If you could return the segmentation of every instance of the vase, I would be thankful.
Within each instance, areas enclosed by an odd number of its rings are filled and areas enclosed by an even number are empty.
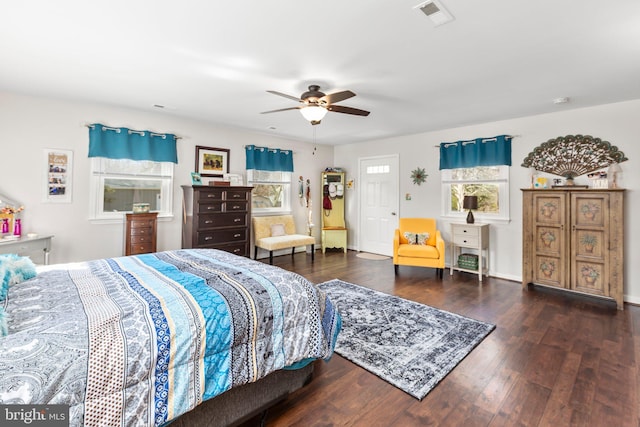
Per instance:
[[[14,224],[14,230],[13,234],[16,236],[21,236],[21,220],[19,219],[15,219]]]
[[[3,218],[1,231],[3,235],[9,233],[9,225],[8,218]]]

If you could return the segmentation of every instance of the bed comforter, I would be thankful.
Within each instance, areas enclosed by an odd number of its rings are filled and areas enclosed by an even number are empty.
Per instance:
[[[44,268],[35,278],[11,287],[5,305],[9,321],[9,335],[0,339],[0,403],[69,404],[71,426],[144,425],[162,425],[232,387],[255,381],[276,370],[319,358],[328,359],[332,354],[340,324],[339,316],[326,296],[300,275],[278,268],[220,251],[193,249],[108,259]]]

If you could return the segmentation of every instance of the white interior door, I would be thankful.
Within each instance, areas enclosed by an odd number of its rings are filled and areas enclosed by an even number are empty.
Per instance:
[[[399,201],[398,195],[399,189],[399,155],[381,157],[362,158],[359,165],[360,183],[360,204],[359,209],[360,213],[359,228],[359,250],[379,254],[393,256],[393,234],[398,225]]]

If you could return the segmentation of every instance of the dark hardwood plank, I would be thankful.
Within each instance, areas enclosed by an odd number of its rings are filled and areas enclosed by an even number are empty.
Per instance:
[[[438,278],[434,269],[401,266],[395,277],[391,260],[379,261],[360,259],[353,250],[347,253],[328,251],[323,255],[318,251],[312,264],[310,255],[302,253],[274,258],[274,265],[296,272],[317,283],[336,278],[480,320],[496,324],[497,328],[421,401],[419,401],[336,354],[329,362],[315,361],[314,381],[268,411],[266,426],[458,426],[593,426],[597,425],[638,426],[640,393],[640,307],[625,304],[625,311],[620,311],[609,301],[537,287],[523,291],[519,283],[488,277],[479,286],[476,275],[456,272],[451,277],[447,269],[442,280]],[[243,427],[258,426],[260,421],[258,417],[245,423]]]

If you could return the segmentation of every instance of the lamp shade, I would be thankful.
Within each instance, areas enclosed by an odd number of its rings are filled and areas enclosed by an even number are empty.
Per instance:
[[[306,106],[308,107],[301,108],[300,111],[304,118],[310,122],[318,122],[322,120],[326,114],[328,110],[326,108],[318,106]]]
[[[478,207],[478,200],[477,196],[464,196],[463,203],[463,208],[466,209],[477,209]]]
[[[621,166],[617,163],[612,163],[608,168],[608,173],[617,173],[622,172]]]

